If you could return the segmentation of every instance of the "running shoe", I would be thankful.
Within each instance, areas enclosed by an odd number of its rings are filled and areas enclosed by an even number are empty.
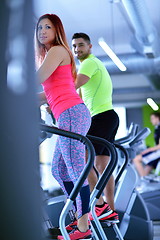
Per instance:
[[[77,228],[77,220],[76,220],[72,222],[66,226],[66,230],[68,231],[72,231],[73,229]],[[88,224],[90,227],[90,222],[88,219]]]
[[[101,221],[103,221],[107,223],[107,222],[110,223],[119,223],[119,219],[118,214],[116,211],[113,211],[111,214],[103,218],[101,218],[101,216],[97,218]]]
[[[96,205],[95,210],[96,214],[99,220],[100,219],[101,221],[101,218],[104,218],[111,214],[113,212],[109,205],[106,203],[105,203],[103,207],[97,207]],[[89,214],[89,218],[92,222],[93,218],[91,214],[90,212]]]
[[[52,238],[53,239],[57,239],[58,235],[62,235],[61,234],[60,228],[56,227],[55,227],[48,229],[49,233],[49,234]],[[72,231],[73,229],[77,228],[77,220],[76,220],[72,222],[66,226],[66,229],[68,233]]]
[[[77,220],[76,220],[72,222],[66,226],[66,230],[68,231],[72,231],[73,229],[77,227]]]
[[[81,232],[76,228],[72,230],[69,234],[69,236],[71,240],[86,239],[90,239],[92,236],[91,230],[89,229],[85,232]],[[64,237],[59,235],[57,238],[58,239],[62,239],[60,240],[64,239]]]

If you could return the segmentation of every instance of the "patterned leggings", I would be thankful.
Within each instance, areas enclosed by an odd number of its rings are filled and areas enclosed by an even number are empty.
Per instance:
[[[71,192],[85,165],[85,145],[79,141],[67,137],[59,136],[56,145],[52,165],[52,174],[56,180],[57,180],[65,194],[68,196]],[[66,110],[59,116],[58,123],[58,128],[80,134],[85,136],[89,129],[91,123],[91,119],[89,111],[84,104],[78,104]],[[78,219],[80,217],[89,211],[89,204],[90,194],[88,182],[86,179],[81,190],[76,199],[76,206],[78,215]]]

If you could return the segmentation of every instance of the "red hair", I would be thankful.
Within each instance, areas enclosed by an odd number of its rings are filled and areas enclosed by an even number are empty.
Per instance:
[[[46,49],[44,45],[39,42],[37,34],[38,32],[38,28],[39,22],[43,19],[48,19],[51,21],[55,28],[56,34],[55,38],[53,42],[53,46],[62,45],[68,52],[71,58],[72,74],[75,80],[77,75],[76,72],[76,67],[73,55],[71,51],[67,41],[66,36],[63,25],[60,19],[57,15],[53,14],[44,14],[46,15],[42,15],[38,20],[38,21],[36,25],[35,36],[35,48],[36,66],[38,67],[41,65],[45,57],[46,53]]]

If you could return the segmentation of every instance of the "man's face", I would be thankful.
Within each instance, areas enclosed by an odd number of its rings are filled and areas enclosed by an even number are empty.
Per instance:
[[[153,126],[154,125],[155,126],[159,124],[159,118],[154,115],[151,115],[150,118],[150,120]]]
[[[90,53],[90,48],[91,50],[92,45],[86,41],[82,38],[76,38],[78,39],[73,39],[72,42],[72,50],[74,54],[78,59],[82,61],[86,58],[87,58]]]

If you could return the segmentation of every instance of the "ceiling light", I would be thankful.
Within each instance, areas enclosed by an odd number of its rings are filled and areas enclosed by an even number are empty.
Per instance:
[[[157,111],[159,108],[157,104],[156,104],[152,98],[147,98],[147,102],[154,111]]]
[[[98,42],[99,44],[107,54],[112,60],[121,71],[126,71],[127,69],[123,63],[121,61],[111,49],[104,40],[103,38],[99,38]]]

